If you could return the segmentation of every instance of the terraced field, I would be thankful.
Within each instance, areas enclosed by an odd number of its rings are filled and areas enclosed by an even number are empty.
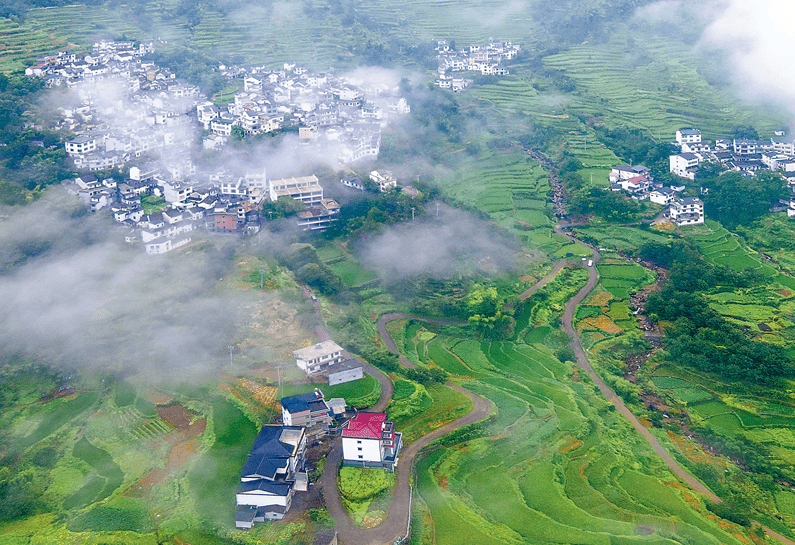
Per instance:
[[[557,55],[545,58],[547,66],[564,71],[587,95],[569,106],[570,110],[586,114],[600,112],[609,126],[618,125],[647,130],[658,139],[668,139],[681,127],[697,126],[711,137],[721,137],[736,123],[749,123],[766,132],[772,132],[775,125],[772,117],[761,112],[751,112],[717,92],[697,71],[698,61],[686,44],[645,35],[642,40],[633,40],[630,48],[626,35],[617,32],[609,43],[601,44],[582,44]]]
[[[20,25],[8,19],[0,18],[0,71],[5,72],[24,70],[26,66],[23,60],[28,59],[32,60],[44,53],[64,46],[65,42],[57,39],[53,36],[38,30],[34,30],[28,25]]]
[[[709,519],[701,501],[683,489],[651,454],[647,443],[614,413],[589,383],[572,381],[570,364],[558,361],[544,344],[517,342],[477,342],[441,335],[427,342],[428,358],[454,372],[461,365],[472,378],[463,383],[469,389],[493,401],[498,410],[481,437],[456,446],[437,449],[417,464],[418,489],[428,509],[437,545],[460,544],[462,531],[480,543],[624,543],[702,543],[738,545],[748,539],[743,528]],[[408,323],[404,338],[417,337]],[[442,350],[435,358],[430,354]]]

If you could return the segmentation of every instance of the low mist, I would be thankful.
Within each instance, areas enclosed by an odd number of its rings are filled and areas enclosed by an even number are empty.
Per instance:
[[[435,207],[429,208],[422,220],[394,225],[367,242],[361,250],[361,258],[366,265],[380,272],[382,279],[388,283],[414,278],[425,277],[444,279],[459,276],[471,277],[480,274],[497,274],[514,270],[516,266],[515,257],[519,245],[496,227],[466,212],[446,206],[440,206],[438,218]]]
[[[0,295],[5,309],[0,320],[0,345],[5,356],[16,354],[41,360],[66,369],[113,370],[124,373],[144,375],[149,378],[199,378],[215,370],[229,343],[235,318],[234,300],[214,294],[213,287],[229,266],[232,250],[210,242],[174,255],[153,258],[126,244],[110,218],[81,213],[82,205],[75,198],[54,190],[37,203],[13,211],[0,222],[0,246],[4,267],[0,276]]]

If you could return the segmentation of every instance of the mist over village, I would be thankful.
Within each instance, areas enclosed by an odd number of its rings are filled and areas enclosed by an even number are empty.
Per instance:
[[[0,419],[0,542],[12,544],[324,545],[705,544],[792,544],[795,539],[795,140],[795,82],[787,70],[795,40],[787,27],[788,6],[777,1],[537,0],[414,2],[339,0],[184,0],[115,2],[108,0],[0,0]]]

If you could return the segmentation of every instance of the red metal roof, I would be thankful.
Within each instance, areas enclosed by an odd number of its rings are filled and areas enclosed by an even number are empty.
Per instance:
[[[373,439],[379,439],[382,434],[382,426],[386,419],[386,414],[360,412],[349,423],[347,428],[343,429],[342,437],[362,438]]]

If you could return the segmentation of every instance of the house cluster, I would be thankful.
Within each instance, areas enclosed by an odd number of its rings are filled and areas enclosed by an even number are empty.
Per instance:
[[[683,178],[694,180],[699,166],[703,162],[720,162],[726,169],[737,171],[752,177],[756,171],[763,170],[780,171],[791,184],[795,184],[795,138],[785,137],[783,132],[768,140],[730,139],[717,139],[713,146],[702,139],[701,131],[694,129],[682,129],[677,131],[674,144],[680,148],[680,153],[669,156],[670,171]]]
[[[65,150],[78,171],[100,171],[121,167],[147,154],[161,153],[184,146],[193,138],[195,129],[189,115],[197,104],[205,100],[197,87],[175,78],[174,74],[141,57],[153,51],[152,43],[135,46],[132,42],[103,41],[93,45],[92,52],[83,57],[67,52],[52,53],[39,58],[37,64],[25,70],[28,76],[44,78],[48,86],[64,85],[75,90],[79,102],[58,108],[59,118],[55,128],[75,133],[75,137],[65,143]]]
[[[240,482],[236,494],[236,527],[242,529],[250,529],[254,523],[282,519],[291,506],[294,491],[307,491],[309,482],[306,470],[306,459],[307,437],[304,426],[268,425],[262,427],[242,468]]]
[[[402,434],[395,431],[394,422],[388,421],[385,414],[354,411],[352,419],[343,398],[326,399],[321,389],[315,388],[312,392],[280,398],[281,424],[264,426],[258,435],[243,467],[236,495],[236,528],[249,530],[255,522],[282,519],[291,506],[294,493],[308,490],[309,482],[306,466],[306,444],[341,429],[343,465],[395,471],[402,445]],[[326,375],[330,386],[363,378],[362,364],[344,358],[342,348],[332,341],[326,341],[294,352],[297,364],[309,376]]]
[[[491,38],[486,46],[471,44],[468,49],[456,50],[445,40],[440,39],[436,41],[436,47],[438,63],[438,77],[434,83],[442,89],[450,89],[457,93],[462,90],[471,82],[462,76],[455,76],[453,72],[477,72],[483,75],[505,76],[509,74],[509,70],[502,65],[503,60],[514,59],[521,48],[519,44],[514,44],[510,41],[495,41]]]
[[[664,214],[674,223],[679,226],[703,224],[705,219],[703,202],[697,197],[683,197],[686,186],[676,184],[668,186],[655,181],[648,168],[642,165],[613,167],[609,175],[611,191],[624,191],[632,197],[638,200],[648,199],[652,202],[668,207]]]
[[[301,201],[306,208],[296,216],[297,227],[304,230],[323,230],[335,219],[341,208],[335,200],[324,198],[324,192],[316,176],[270,180],[263,169],[236,176],[223,169],[207,172],[198,172],[196,166],[189,161],[171,163],[167,168],[159,163],[151,162],[129,168],[129,178],[122,180],[108,179],[98,180],[93,173],[79,175],[66,189],[78,196],[95,212],[103,208],[109,209],[118,223],[126,228],[125,239],[131,243],[142,243],[147,254],[163,254],[189,243],[196,229],[220,233],[257,233],[261,226],[261,208],[264,201],[287,197]],[[162,204],[159,211],[146,214],[142,199],[155,196]]]
[[[344,357],[342,347],[332,341],[328,340],[293,352],[298,367],[309,377],[323,379],[330,385],[337,385],[363,378],[363,371],[362,364],[356,360]]]
[[[234,101],[223,108],[206,101],[197,106],[197,116],[204,129],[213,133],[204,139],[205,148],[214,148],[224,144],[236,125],[246,134],[258,134],[276,131],[286,126],[299,128],[299,146],[311,147],[335,157],[340,164],[347,164],[366,157],[376,158],[380,149],[381,129],[390,116],[405,114],[411,110],[405,99],[399,96],[398,91],[384,84],[359,86],[345,78],[323,73],[313,73],[293,63],[285,63],[282,70],[271,70],[264,67],[233,68],[221,67],[229,78],[243,78],[243,90],[235,95]]]

